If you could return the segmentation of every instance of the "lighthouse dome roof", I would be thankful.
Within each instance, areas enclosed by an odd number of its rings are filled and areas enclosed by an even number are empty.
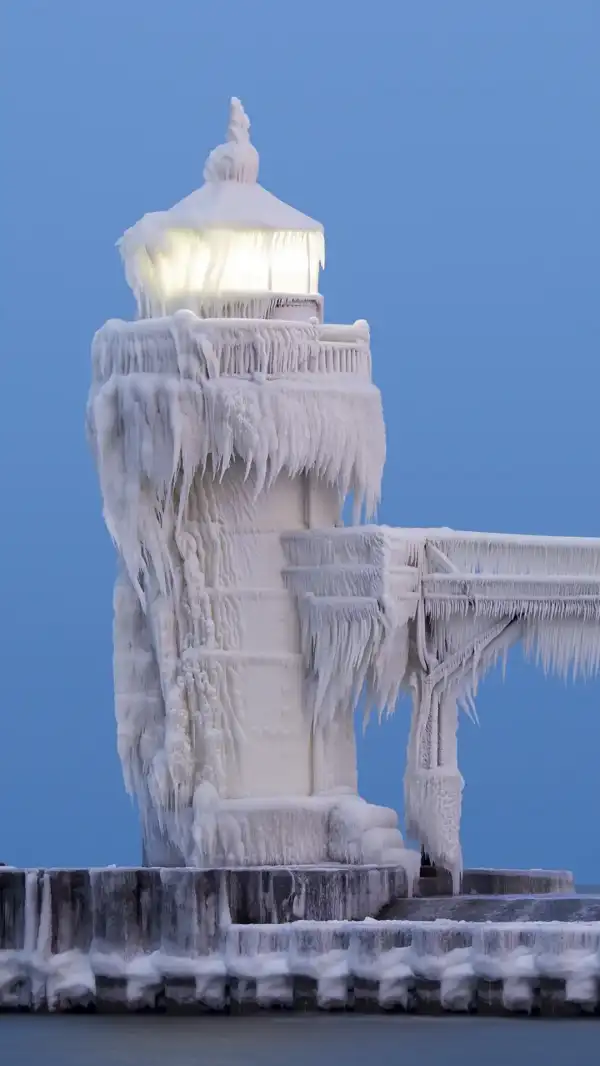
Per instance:
[[[184,308],[203,314],[234,314],[257,313],[256,294],[303,295],[318,294],[318,273],[324,262],[324,232],[321,224],[275,197],[258,183],[259,157],[249,135],[250,122],[238,98],[232,98],[226,142],[210,152],[204,167],[204,185],[168,210],[147,214],[124,234],[119,243],[127,279],[135,295],[141,317],[160,315]],[[264,310],[272,310],[273,300],[269,295]],[[250,303],[242,298],[243,293],[252,294]],[[320,315],[320,296],[315,302]]]
[[[239,99],[231,99],[229,123],[226,142],[212,150],[206,161],[204,169],[204,184],[168,210],[147,214],[124,234],[119,243],[125,255],[136,248],[144,247],[149,253],[160,250],[165,235],[175,230],[202,232],[212,229],[224,230],[228,229],[307,232],[324,233],[322,224],[280,200],[258,183],[259,154],[249,138],[250,122]]]

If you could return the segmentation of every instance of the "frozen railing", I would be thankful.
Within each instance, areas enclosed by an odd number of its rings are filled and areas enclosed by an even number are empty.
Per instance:
[[[371,378],[370,333],[368,323],[364,320],[357,320],[353,325],[324,324],[318,327],[319,339],[319,359],[317,370],[321,372],[349,373]]]
[[[435,616],[443,616],[456,611],[470,611],[490,617],[499,617],[508,613],[549,621],[558,616],[600,621],[600,577],[582,578],[570,575],[513,575],[446,573],[434,573],[423,576],[423,592],[428,612]]]

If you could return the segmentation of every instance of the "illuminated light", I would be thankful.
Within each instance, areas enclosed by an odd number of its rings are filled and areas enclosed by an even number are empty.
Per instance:
[[[120,243],[128,281],[136,296],[140,313],[144,315],[161,315],[181,306],[196,310],[203,297],[217,297],[239,294],[271,294],[306,296],[318,293],[319,270],[324,264],[324,237],[322,225],[283,203],[258,184],[258,154],[249,139],[249,122],[239,102],[233,99],[227,141],[211,153],[204,168],[205,184],[169,211],[147,215],[124,235]]]
[[[322,233],[209,230],[204,234],[187,231],[171,231],[168,235],[168,248],[155,255],[153,263],[148,259],[148,281],[167,300],[183,293],[272,292],[295,294],[317,293],[319,266],[323,258],[324,245]]]

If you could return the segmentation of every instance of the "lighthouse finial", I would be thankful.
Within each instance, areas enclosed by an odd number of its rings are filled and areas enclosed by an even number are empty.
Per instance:
[[[230,103],[230,113],[228,129],[228,141],[237,143],[250,141],[250,121],[246,113],[240,100],[236,97],[232,97]]]
[[[230,111],[226,143],[218,146],[210,154],[204,167],[204,177],[206,182],[234,181],[245,183],[257,182],[259,162],[258,152],[249,139],[250,121],[238,97],[232,97],[230,104]]]

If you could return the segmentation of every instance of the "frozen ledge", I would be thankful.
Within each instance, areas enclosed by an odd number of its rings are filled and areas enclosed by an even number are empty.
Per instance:
[[[550,895],[557,895],[574,897],[575,889],[573,875],[570,871],[534,869],[524,870],[492,868],[468,868],[463,871],[459,898],[478,896],[493,897],[544,897]],[[424,897],[452,896],[452,879],[450,874],[442,869],[430,871],[429,875],[420,878],[416,895]],[[384,917],[404,917],[405,915],[391,914]]]
[[[600,955],[600,922],[580,923],[478,923],[443,921],[417,922],[360,922],[300,922],[284,925],[231,925],[222,929],[213,950],[201,953],[138,952],[133,943],[120,953],[97,950],[46,953],[38,943],[27,950],[0,952],[0,1005],[5,1009],[237,1010],[274,1007],[371,1010],[376,1009],[474,1011],[478,1009],[529,1012],[595,1011],[599,1003]]]
[[[230,925],[279,924],[300,920],[358,920],[377,915],[393,900],[408,895],[407,871],[397,866],[328,864],[317,866],[240,867],[225,869],[167,868],[29,869],[0,869],[0,959],[15,956],[23,959],[34,950],[44,958],[76,952],[84,954],[154,954],[203,956],[217,950],[222,930]]]

